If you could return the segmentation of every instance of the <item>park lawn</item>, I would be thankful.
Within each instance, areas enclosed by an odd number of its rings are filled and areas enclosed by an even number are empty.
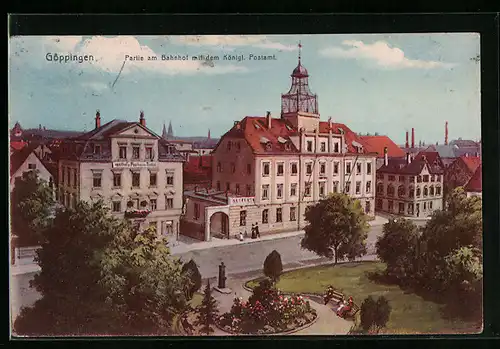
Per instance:
[[[443,305],[428,301],[413,293],[406,293],[397,285],[380,284],[370,280],[366,274],[370,272],[381,271],[385,269],[385,264],[378,262],[339,263],[335,266],[327,265],[301,269],[283,273],[276,287],[284,292],[297,293],[313,293],[322,295],[329,284],[347,296],[352,296],[355,303],[361,306],[362,301],[369,296],[377,297],[383,295],[389,300],[392,310],[387,328],[382,332],[396,334],[435,333],[476,333],[480,331],[473,324],[462,321],[453,321],[445,319],[441,316],[441,309]],[[246,284],[251,288],[257,284],[259,280],[253,280]]]

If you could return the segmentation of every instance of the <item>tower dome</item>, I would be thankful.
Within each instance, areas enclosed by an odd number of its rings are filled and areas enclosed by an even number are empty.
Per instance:
[[[299,57],[299,62],[297,66],[293,71],[291,76],[294,77],[300,78],[303,77],[309,77],[307,69],[302,65]]]

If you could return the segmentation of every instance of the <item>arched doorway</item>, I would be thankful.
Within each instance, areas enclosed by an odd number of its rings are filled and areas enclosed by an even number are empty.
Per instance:
[[[229,218],[227,214],[219,211],[213,214],[210,219],[210,236],[221,238],[229,238]]]

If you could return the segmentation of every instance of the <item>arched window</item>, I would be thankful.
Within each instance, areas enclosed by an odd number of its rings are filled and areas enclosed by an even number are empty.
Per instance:
[[[412,198],[415,196],[415,190],[414,186],[410,186],[409,189],[409,197]]]
[[[377,194],[379,195],[383,195],[384,191],[384,188],[383,183],[378,183],[377,186]]]
[[[426,197],[428,196],[428,187],[426,186],[424,186],[423,196]]]
[[[440,186],[436,186],[436,190],[435,194],[437,195],[441,195],[441,187]]]
[[[263,224],[267,224],[268,222],[268,211],[269,213],[268,209],[264,209],[262,212],[262,222]]]
[[[419,187],[417,187],[416,192],[416,197],[420,197],[421,195],[421,188]]]
[[[398,196],[400,197],[404,197],[406,193],[405,194],[405,189],[404,185],[400,185],[398,188]]]
[[[394,190],[395,190],[393,185],[389,185],[387,188],[387,195],[390,196],[394,196]]]
[[[433,196],[435,191],[434,188],[434,186],[430,186],[430,195]]]

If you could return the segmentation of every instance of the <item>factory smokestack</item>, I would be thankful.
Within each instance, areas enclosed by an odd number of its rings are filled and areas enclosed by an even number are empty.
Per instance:
[[[405,148],[409,148],[409,133],[410,132],[406,131],[406,137]]]
[[[444,144],[447,145],[448,145],[448,123],[446,120],[445,125],[445,137]]]
[[[414,148],[415,146],[415,135],[414,128],[412,128],[411,144],[411,148]]]

